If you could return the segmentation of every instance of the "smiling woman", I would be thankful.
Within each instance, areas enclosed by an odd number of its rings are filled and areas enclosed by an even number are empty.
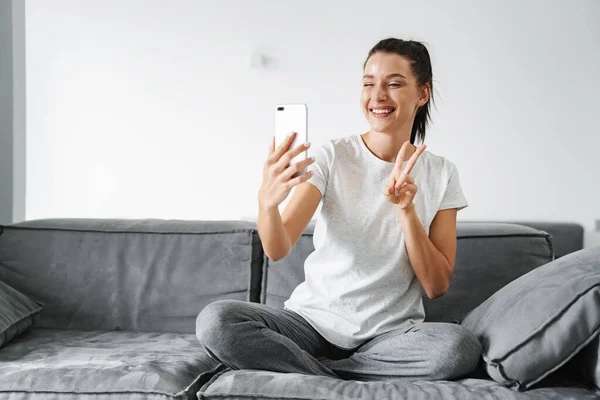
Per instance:
[[[414,143],[417,133],[420,141],[424,143],[426,127],[430,119],[430,103],[434,102],[433,91],[432,69],[429,53],[423,44],[413,41],[400,41],[393,39],[381,40],[370,52],[364,65],[362,101],[367,119],[369,119],[369,111],[375,116],[372,110],[377,110],[385,106],[377,103],[377,96],[385,95],[391,99],[390,109],[395,110],[397,106],[403,108],[404,115],[395,121],[397,124],[411,119],[412,112],[416,111],[412,124],[410,142]],[[375,91],[375,98],[370,108],[365,102],[373,99]],[[410,102],[417,98],[416,106]],[[385,73],[382,68],[393,72]]]
[[[475,369],[482,347],[474,335],[457,324],[424,323],[423,292],[431,299],[445,294],[454,271],[456,248],[456,211],[467,206],[455,165],[445,158],[429,152],[424,144],[432,85],[432,70],[427,49],[422,43],[391,38],[380,41],[368,54],[362,77],[361,106],[370,127],[369,131],[332,140],[313,151],[314,158],[290,164],[291,159],[307,149],[304,144],[291,149],[293,134],[276,149],[273,141],[263,171],[263,182],[259,191],[258,229],[265,252],[273,261],[288,256],[322,201],[321,213],[315,226],[314,251],[304,262],[305,281],[298,285],[281,310],[264,305],[232,301],[219,301],[207,306],[197,318],[197,336],[212,357],[235,369],[257,369],[322,375],[355,380],[408,379],[453,379]],[[294,187],[295,191],[282,215],[278,208]],[[250,345],[238,347],[240,336]],[[309,172],[295,176],[305,166]],[[414,146],[418,138],[422,145]]]

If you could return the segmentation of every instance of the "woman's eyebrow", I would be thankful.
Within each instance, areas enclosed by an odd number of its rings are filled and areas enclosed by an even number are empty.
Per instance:
[[[399,73],[394,73],[387,75],[387,79],[400,77],[401,78],[405,79],[407,78],[403,75]],[[374,76],[369,74],[367,74],[363,76],[363,79],[374,79]]]

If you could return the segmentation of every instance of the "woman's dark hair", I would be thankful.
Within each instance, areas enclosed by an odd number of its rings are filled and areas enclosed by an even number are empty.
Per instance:
[[[425,45],[420,42],[410,40],[406,41],[401,39],[391,38],[380,40],[370,51],[362,69],[364,69],[368,61],[375,53],[382,52],[396,54],[407,58],[411,61],[412,73],[415,77],[419,86],[429,83],[430,87],[430,97],[429,101],[418,109],[416,114],[411,133],[410,143],[414,144],[417,134],[421,144],[425,141],[426,127],[430,119],[430,103],[434,101],[433,94],[432,68],[429,53]]]

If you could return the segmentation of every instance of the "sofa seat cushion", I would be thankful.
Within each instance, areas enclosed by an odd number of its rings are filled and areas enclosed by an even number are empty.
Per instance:
[[[25,333],[0,351],[0,397],[10,393],[10,399],[44,399],[48,398],[67,399],[121,399],[192,399],[201,386],[219,367],[218,363],[210,359],[194,335],[183,334],[115,332],[91,332],[44,329],[34,328]]]
[[[585,386],[558,386],[537,388],[524,393],[514,391],[488,379],[465,379],[457,381],[420,381],[410,382],[403,380],[392,380],[376,382],[363,382],[291,373],[287,374],[274,372],[245,370],[237,371],[226,370],[214,377],[202,387],[198,394],[198,400],[249,400],[270,399],[307,400],[311,399],[330,400],[414,399],[475,400],[485,399],[496,400],[521,400],[598,399],[596,395]]]

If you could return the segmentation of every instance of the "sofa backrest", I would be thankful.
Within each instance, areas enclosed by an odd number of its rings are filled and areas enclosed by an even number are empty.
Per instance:
[[[216,300],[227,299],[260,302],[280,308],[296,286],[304,280],[303,260],[314,250],[312,239],[313,223],[309,226],[289,256],[277,262],[271,262],[264,255],[254,222],[231,221],[125,220],[81,219],[52,219],[29,221],[0,228],[0,279],[30,297],[46,304],[36,325],[41,327],[90,330],[95,329],[194,333],[196,315],[208,304]],[[483,222],[457,222],[458,245],[455,271],[448,294],[434,300],[424,299],[428,321],[451,321],[459,319],[509,282],[552,259],[553,249],[551,236],[543,231],[515,224]]]
[[[576,223],[560,222],[521,221],[504,221],[511,223],[528,226],[546,232],[551,235],[555,259],[571,253],[583,249],[584,243],[584,227],[580,224]]]
[[[31,221],[3,227],[0,236],[0,279],[30,297],[46,304],[37,323],[38,327],[92,330],[96,329],[140,331],[193,333],[195,329],[195,318],[204,306],[217,299],[233,299],[258,302],[263,255],[254,224],[240,221],[203,222],[166,220],[140,220],[53,219]]]
[[[480,304],[496,291],[520,276],[552,260],[553,254],[551,238],[548,233],[524,226],[504,223],[472,222],[457,222],[457,253],[454,273],[448,293],[438,299],[430,300],[424,296],[424,304],[427,321],[438,321],[449,322],[460,320],[466,313]],[[281,308],[295,287],[304,280],[303,262],[314,249],[312,236],[315,225],[311,223],[289,255],[285,258],[276,262],[268,261],[264,265],[261,301],[265,304]]]

